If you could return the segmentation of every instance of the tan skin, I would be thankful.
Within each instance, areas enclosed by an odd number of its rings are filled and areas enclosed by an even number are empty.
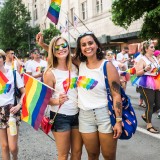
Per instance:
[[[121,122],[117,122],[115,126],[114,125],[113,133],[106,134],[98,132],[99,131],[92,133],[81,133],[88,155],[88,160],[93,160],[93,159],[97,160],[99,159],[100,147],[101,147],[102,154],[104,158],[104,159],[108,160],[110,159],[115,160],[116,158],[116,152],[117,140],[120,136],[122,132],[122,126]],[[87,35],[88,36],[83,37],[80,42],[81,44],[81,51],[87,58],[87,67],[91,69],[99,68],[103,60],[98,60],[96,57],[96,52],[98,47],[95,42],[91,36]],[[112,64],[113,63],[108,63],[107,66],[108,75],[110,75],[108,81],[109,79],[109,85],[112,86],[112,83],[113,81],[120,85],[119,77],[118,73],[116,69]],[[112,97],[113,95],[113,101],[115,108],[115,112],[117,117],[121,116],[121,108],[122,110],[121,102],[121,98],[120,94],[114,91],[111,86]],[[120,106],[118,105],[120,107],[117,107],[117,102],[121,103],[120,104]]]
[[[145,71],[144,73],[144,68],[146,71],[150,71],[151,70],[151,66],[150,65],[146,65],[145,61],[143,59],[139,59],[141,60],[137,63],[135,69],[136,67],[136,72],[137,76],[141,76],[144,75]],[[153,42],[149,47],[150,48],[146,49],[146,53],[145,56],[148,57],[149,60],[154,63],[154,59],[152,57],[154,54],[154,50],[155,50]],[[153,126],[152,125],[151,123],[147,123],[147,129]],[[154,132],[154,129],[151,129],[152,132]],[[143,117],[145,117],[145,114],[143,114]]]
[[[18,134],[15,136],[11,136],[10,133],[9,128],[5,129],[0,129],[0,143],[2,150],[2,160],[11,160],[10,156],[10,152],[12,155],[12,160],[18,160]],[[19,111],[21,107],[20,103],[18,103],[18,104],[10,109],[10,113],[15,114]],[[2,60],[1,62],[2,58],[0,61],[0,71],[5,74],[6,72],[7,74],[7,70],[4,67]],[[22,101],[23,97],[25,93],[25,92],[24,88],[20,88],[20,90],[22,94],[20,101],[21,103]],[[17,128],[17,134],[19,130],[19,129],[18,125]]]
[[[68,158],[68,154],[71,147],[71,160],[80,160],[81,158],[82,141],[81,136],[78,129],[71,129],[73,130],[62,132],[53,132],[53,136],[55,137],[56,144],[58,152],[58,160],[67,160]],[[68,70],[66,63],[66,58],[69,53],[68,47],[66,48],[64,48],[60,47],[59,51],[56,51],[56,56],[58,60],[58,66],[55,68],[66,71]],[[44,83],[45,83],[51,87],[55,87],[56,80],[51,70],[49,70],[45,73],[44,78]],[[51,98],[49,104],[53,106],[54,105],[58,105],[62,104],[66,101],[68,100],[68,96],[64,93],[62,93],[58,96],[60,97],[56,99]],[[59,39],[56,43],[56,45],[60,45],[66,42],[62,39]]]

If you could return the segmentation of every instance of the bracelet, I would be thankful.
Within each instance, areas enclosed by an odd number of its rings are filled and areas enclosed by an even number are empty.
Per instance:
[[[120,118],[119,116],[117,119],[116,117],[116,122],[122,122],[122,117]]]
[[[22,103],[21,102],[17,103],[21,106],[22,106]]]

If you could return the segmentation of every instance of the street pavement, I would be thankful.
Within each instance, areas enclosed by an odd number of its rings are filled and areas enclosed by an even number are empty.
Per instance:
[[[144,112],[144,108],[139,107],[138,104],[138,100],[139,96],[136,92],[134,87],[129,83],[128,84],[126,92],[130,98],[136,113],[138,121],[138,128],[134,136],[129,140],[120,140],[118,141],[117,152],[117,160],[156,160],[160,159],[160,134],[154,135],[156,134],[151,134],[147,132],[145,128],[146,126],[144,122],[141,118],[141,114]],[[32,127],[27,124],[23,122],[22,123],[20,128],[19,143],[19,160],[56,160],[57,158],[57,153],[56,149],[55,142],[52,135],[50,133],[49,136],[45,135],[41,130],[37,131],[35,131]],[[159,126],[160,119],[156,119],[157,114],[153,114],[153,123],[155,127],[160,130],[160,124]],[[83,149],[82,160],[87,160],[87,156],[86,151],[84,146]],[[99,159],[102,160],[102,154]]]

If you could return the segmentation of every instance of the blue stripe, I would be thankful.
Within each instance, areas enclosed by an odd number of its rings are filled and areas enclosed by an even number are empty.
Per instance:
[[[50,6],[48,12],[52,15],[58,19],[59,17],[59,12],[58,12],[51,7]]]

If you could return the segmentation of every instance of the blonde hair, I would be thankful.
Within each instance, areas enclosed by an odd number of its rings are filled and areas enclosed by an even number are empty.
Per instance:
[[[148,47],[154,42],[152,40],[148,40],[143,42],[142,43],[142,48],[141,52],[144,56],[146,53],[146,49],[150,48]]]
[[[68,44],[67,40],[60,36],[56,37],[54,37],[51,41],[49,45],[48,58],[48,64],[47,68],[45,72],[46,72],[50,69],[56,68],[58,65],[58,60],[56,56],[55,55],[56,50],[55,49],[56,42],[60,39],[62,39]],[[70,49],[69,44],[68,47],[69,53],[66,59],[66,63],[68,70],[71,70],[72,63]]]
[[[6,56],[6,54],[1,48],[0,50],[0,55],[5,56]]]

